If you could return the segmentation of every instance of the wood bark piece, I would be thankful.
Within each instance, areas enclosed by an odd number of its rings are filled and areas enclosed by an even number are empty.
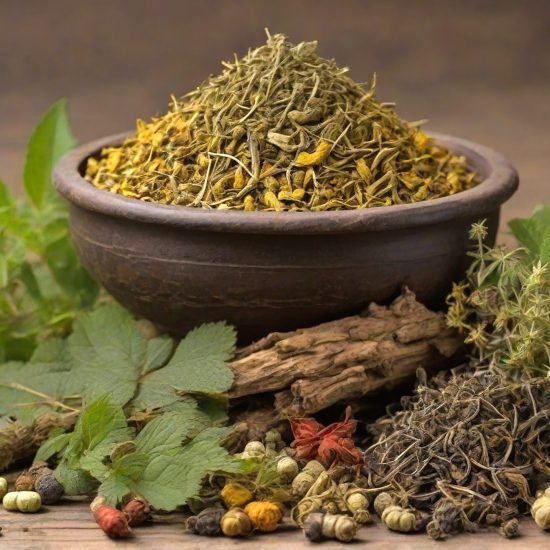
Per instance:
[[[232,366],[235,373],[235,381],[230,393],[232,399],[268,392],[275,392],[275,406],[282,415],[294,416],[309,415],[342,401],[350,401],[378,391],[389,389],[415,376],[416,368],[437,369],[462,346],[462,340],[454,331],[446,327],[444,314],[431,311],[417,301],[413,293],[406,290],[389,306],[370,305],[365,315],[358,315],[287,333],[273,333],[253,344],[239,350]]]

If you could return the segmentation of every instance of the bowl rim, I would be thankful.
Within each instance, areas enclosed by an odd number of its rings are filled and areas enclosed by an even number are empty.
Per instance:
[[[146,202],[98,189],[81,176],[78,169],[86,159],[103,148],[119,144],[131,133],[125,132],[105,137],[83,144],[63,156],[54,168],[53,178],[56,190],[71,203],[86,210],[125,220],[200,231],[247,233],[290,234],[351,233],[355,232],[395,230],[447,222],[463,218],[474,218],[494,211],[516,191],[519,181],[517,171],[505,157],[491,149],[471,141],[435,132],[428,132],[431,137],[454,152],[465,156],[469,165],[484,178],[477,186],[450,196],[409,204],[360,209],[314,212],[308,211],[254,212],[208,209]]]

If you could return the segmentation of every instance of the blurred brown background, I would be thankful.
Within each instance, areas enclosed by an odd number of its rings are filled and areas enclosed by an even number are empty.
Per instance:
[[[19,185],[25,145],[34,124],[51,103],[67,96],[75,132],[81,141],[132,128],[135,119],[164,111],[170,93],[183,94],[220,67],[220,61],[264,42],[264,27],[287,34],[295,42],[318,39],[320,53],[350,67],[356,80],[367,81],[377,71],[379,99],[398,102],[398,112],[407,119],[429,118],[428,128],[469,138],[501,151],[518,167],[522,181],[520,191],[505,209],[504,216],[527,215],[535,204],[550,201],[550,178],[547,165],[550,154],[550,2],[545,0],[307,0],[303,1],[217,0],[96,0],[89,2],[70,0],[0,0],[0,175],[15,190]]]

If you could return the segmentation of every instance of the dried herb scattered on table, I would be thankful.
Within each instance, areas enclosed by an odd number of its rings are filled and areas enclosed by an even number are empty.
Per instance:
[[[267,43],[232,62],[225,62],[223,72],[206,80],[195,90],[180,98],[172,97],[168,112],[147,122],[138,120],[136,132],[118,146],[104,148],[99,158],[89,158],[86,170],[86,178],[101,189],[150,202],[208,208],[250,210],[330,210],[362,208],[416,202],[453,194],[476,185],[475,174],[468,169],[465,159],[436,144],[414,123],[406,123],[395,114],[393,104],[379,102],[375,97],[375,83],[368,90],[353,80],[345,69],[315,53],[317,42],[305,42],[294,46],[281,34],[272,36],[268,34]]]
[[[404,410],[376,422],[372,427],[379,439],[365,451],[365,473],[370,487],[389,492],[399,504],[432,513],[437,525],[431,525],[429,531],[443,536],[456,531],[474,531],[478,525],[500,524],[525,512],[533,499],[533,486],[548,478],[550,463],[550,401],[549,397],[550,379],[544,378],[506,382],[500,375],[484,371],[468,370],[451,374],[442,373],[433,378],[430,384],[420,383],[414,396],[404,401]]]

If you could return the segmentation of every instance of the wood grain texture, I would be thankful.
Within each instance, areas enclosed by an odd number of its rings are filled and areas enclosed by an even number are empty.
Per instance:
[[[2,548],[18,550],[106,550],[113,549],[172,550],[177,549],[200,550],[206,547],[210,550],[225,550],[233,548],[260,550],[315,548],[312,544],[305,540],[299,531],[290,526],[284,526],[275,533],[255,536],[245,540],[221,538],[208,539],[188,534],[183,529],[183,514],[156,516],[154,525],[134,529],[133,539],[114,541],[109,540],[96,525],[88,508],[88,502],[80,500],[66,501],[55,507],[45,507],[41,513],[25,515],[13,512],[0,511],[0,524],[3,529],[0,544]],[[515,540],[506,540],[495,533],[463,534],[441,542],[433,541],[423,534],[403,535],[390,532],[380,525],[372,525],[361,529],[357,543],[349,548],[363,546],[375,550],[463,550],[518,550],[527,548],[531,550],[547,550],[550,545],[550,535],[539,530],[532,521],[527,519],[522,522],[521,530],[522,536]],[[333,550],[345,548],[340,544],[328,541],[318,547],[322,550]]]
[[[395,387],[406,380],[414,378],[417,367],[433,370],[445,362],[461,347],[461,339],[446,327],[445,315],[431,311],[417,301],[413,293],[406,291],[388,307],[371,304],[365,314],[349,317],[288,333],[273,333],[249,346],[240,350],[231,365],[236,375],[229,397],[235,398],[275,391],[275,407],[285,416],[308,416],[339,402],[345,402]]]

